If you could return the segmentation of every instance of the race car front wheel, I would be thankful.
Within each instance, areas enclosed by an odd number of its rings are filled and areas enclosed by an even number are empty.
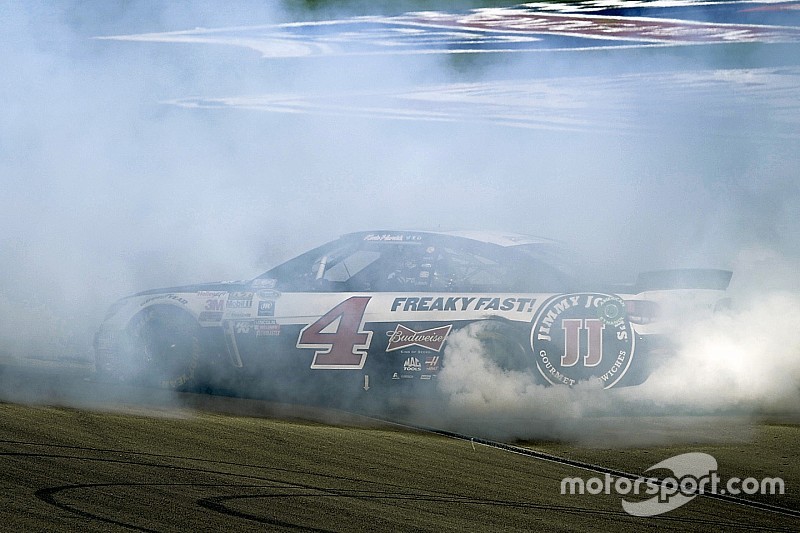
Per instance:
[[[199,337],[200,329],[194,318],[186,312],[167,306],[154,306],[144,310],[133,319],[128,329],[132,352],[131,356],[132,372],[136,380],[145,384],[173,390],[184,388],[192,383],[199,363],[201,350]]]

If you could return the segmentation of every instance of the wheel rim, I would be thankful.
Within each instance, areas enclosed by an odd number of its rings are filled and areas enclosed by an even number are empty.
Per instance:
[[[193,379],[199,362],[200,346],[198,335],[198,328],[192,317],[180,312],[152,309],[143,312],[134,327],[134,337],[142,367],[140,373],[146,383],[157,385],[162,388],[175,389],[185,385]]]

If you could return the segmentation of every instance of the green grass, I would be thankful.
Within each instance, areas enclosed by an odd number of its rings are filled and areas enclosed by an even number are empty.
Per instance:
[[[656,525],[667,530],[682,531],[763,526],[770,529],[800,527],[798,521],[721,502],[698,499],[671,513],[653,518],[636,518],[623,513],[618,496],[560,496],[560,480],[565,476],[590,475],[568,467],[452,439],[366,423],[356,417],[343,418],[336,424],[235,415],[181,408],[159,408],[118,405],[110,412],[0,404],[0,489],[2,522],[15,530],[207,530],[312,529],[336,531],[426,530],[431,531],[590,531],[603,530],[636,531]],[[648,466],[663,457],[652,450],[628,450],[618,455],[554,444],[548,450],[587,460],[609,460],[608,465],[629,470]],[[782,462],[781,446],[796,445],[796,426],[764,426],[755,448],[774,441],[759,467],[768,470]],[[752,446],[741,444],[742,464],[751,466]],[[226,407],[239,400],[225,400]]]

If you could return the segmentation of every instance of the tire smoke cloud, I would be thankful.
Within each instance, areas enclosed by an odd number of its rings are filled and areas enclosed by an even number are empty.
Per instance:
[[[4,190],[0,198],[0,359],[92,360],[92,337],[109,304],[121,296],[149,288],[203,281],[251,278],[303,250],[346,232],[370,228],[497,229],[557,238],[576,249],[581,268],[600,281],[629,282],[642,270],[688,267],[732,268],[741,306],[725,316],[685,326],[682,352],[653,376],[649,392],[602,395],[590,386],[540,391],[519,375],[497,374],[463,339],[464,368],[482,369],[474,373],[448,368],[451,400],[458,406],[480,409],[481,402],[535,409],[551,403],[579,417],[589,404],[600,414],[664,408],[756,411],[790,406],[797,384],[797,339],[800,248],[800,181],[796,163],[800,102],[797,44],[789,40],[703,45],[587,47],[498,52],[501,47],[537,45],[538,39],[487,40],[480,53],[466,53],[443,29],[401,28],[422,38],[387,54],[398,14],[375,13],[366,27],[352,17],[369,7],[332,5],[315,14],[260,2],[178,4],[122,1],[87,7],[82,3],[2,3],[0,51],[5,74],[0,85],[0,174]],[[303,16],[345,21],[342,32],[323,33],[336,25],[286,26]],[[670,395],[684,377],[683,404]],[[535,391],[550,400],[525,401]],[[713,365],[693,374],[692,364]]]
[[[649,378],[642,385],[604,390],[600,381],[587,381],[571,387],[542,385],[534,365],[529,371],[503,370],[496,362],[498,354],[486,353],[480,342],[462,330],[453,335],[445,352],[448,363],[440,375],[440,387],[444,400],[434,413],[423,413],[430,423],[471,434],[480,434],[491,438],[519,440],[552,439],[574,441],[593,446],[623,446],[660,444],[664,442],[690,442],[712,438],[714,428],[741,426],[739,438],[747,438],[745,427],[753,421],[764,419],[796,421],[800,416],[800,364],[796,355],[800,349],[800,335],[794,326],[800,319],[800,300],[796,293],[786,291],[760,292],[741,297],[735,308],[709,316],[693,318],[678,326],[676,351],[658,362]]]

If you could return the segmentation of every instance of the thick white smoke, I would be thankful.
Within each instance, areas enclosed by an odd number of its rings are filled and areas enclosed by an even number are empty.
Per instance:
[[[748,289],[731,315],[685,326],[686,348],[653,376],[650,392],[603,392],[590,385],[568,389],[535,387],[524,374],[504,374],[489,366],[467,339],[452,338],[454,359],[442,381],[460,418],[499,412],[498,420],[543,420],[520,428],[558,427],[560,413],[570,420],[617,413],[740,409],[750,412],[790,405],[796,356],[796,304],[796,284],[774,284],[776,265],[747,272],[736,254],[749,249],[749,263],[781,258],[784,279],[793,276],[800,251],[800,180],[797,175],[798,55],[793,45],[706,46],[502,54],[448,54],[440,30],[433,34],[348,22],[337,35],[324,34],[328,25],[282,37],[298,44],[323,43],[344,53],[300,58],[265,54],[258,33],[299,17],[347,18],[383,9],[355,1],[349,13],[336,12],[342,3],[311,15],[294,3],[244,2],[161,3],[120,1],[96,3],[0,2],[0,181],[0,358],[92,358],[91,340],[109,304],[130,292],[184,283],[254,277],[283,260],[348,231],[377,228],[496,229],[547,236],[573,244],[598,279],[629,282],[641,270],[689,266],[732,268]],[[165,42],[158,32],[190,32],[216,36],[216,42]],[[420,35],[415,54],[396,53],[396,35]],[[724,380],[757,384],[745,391],[720,384]],[[695,388],[672,392],[682,374]],[[133,41],[98,37],[152,34]],[[736,351],[738,366],[726,365],[726,354]],[[711,366],[692,375],[692,362]],[[409,11],[429,3],[409,2]],[[747,379],[745,368],[761,368]]]
[[[625,391],[631,399],[645,401],[662,410],[693,411],[703,413],[725,411],[767,415],[776,414],[800,415],[800,280],[797,274],[800,265],[785,260],[773,251],[761,248],[742,251],[735,264],[739,278],[730,290],[733,301],[731,308],[703,318],[684,317],[679,331],[680,344],[676,357],[667,359],[640,391]]]
[[[442,422],[456,428],[502,438],[556,438],[583,441],[590,444],[611,444],[624,445],[709,438],[716,426],[706,427],[714,417],[725,417],[729,421],[744,421],[767,417],[795,420],[800,418],[800,293],[797,289],[797,267],[764,248],[741,252],[736,263],[740,276],[729,292],[733,301],[731,307],[711,314],[705,312],[674,317],[676,348],[656,365],[654,371],[642,385],[604,390],[599,381],[589,381],[570,387],[540,385],[534,368],[529,372],[503,370],[468,329],[453,334],[446,349],[447,365],[440,375],[440,387],[446,399],[447,408],[440,412]],[[641,432],[649,423],[648,417],[658,417],[660,432]]]

